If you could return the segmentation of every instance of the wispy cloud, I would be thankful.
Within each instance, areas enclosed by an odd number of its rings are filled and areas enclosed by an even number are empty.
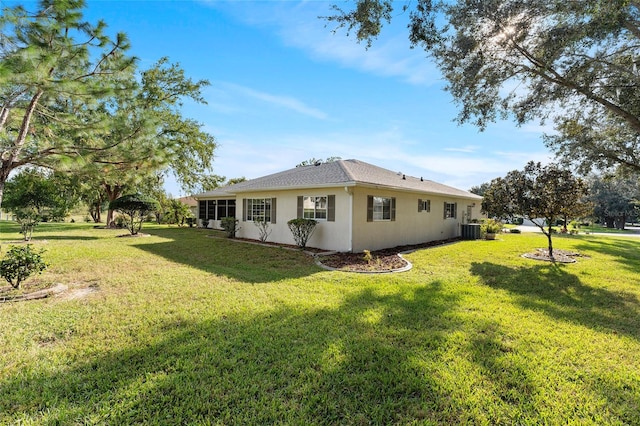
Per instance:
[[[216,88],[216,99],[224,98],[229,100],[234,99],[236,100],[240,97],[256,100],[269,105],[286,109],[301,114],[322,120],[328,119],[328,114],[318,109],[307,105],[302,101],[290,96],[274,94],[256,90],[248,87],[226,82],[219,82],[215,84]],[[233,107],[228,104],[214,103],[211,107],[219,112],[236,112],[241,109],[238,107]]]
[[[451,152],[470,153],[476,152],[480,147],[478,146],[470,145],[466,145],[468,146],[460,147],[449,147],[443,148],[443,151]]]
[[[522,168],[529,160],[549,162],[549,154],[542,151],[513,151],[509,152],[485,150],[470,153],[464,152],[456,152],[435,154],[431,152],[416,152],[416,140],[408,139],[394,128],[388,131],[360,132],[334,132],[310,135],[306,134],[293,134],[265,135],[262,144],[270,149],[264,149],[257,147],[242,134],[230,135],[219,151],[217,162],[223,169],[220,173],[234,178],[238,173],[233,170],[246,170],[246,165],[251,164],[252,175],[246,177],[253,178],[294,167],[298,163],[309,158],[323,158],[338,156],[344,159],[354,158],[409,175],[433,180],[459,188],[466,189],[506,174],[512,170]]]
[[[398,78],[411,84],[422,85],[438,84],[442,78],[434,63],[427,58],[423,49],[410,49],[405,16],[397,16],[391,24],[385,26],[381,35],[368,50],[365,44],[358,43],[354,36],[347,37],[345,31],[340,30],[334,31],[332,25],[319,17],[334,14],[330,8],[331,2],[315,2],[311,1],[295,2],[284,2],[260,2],[252,3],[252,7],[247,7],[241,2],[221,5],[215,2],[207,4],[220,8],[224,5],[224,10],[249,25],[274,29],[284,44],[304,51],[315,60],[336,62],[342,66],[381,76]]]

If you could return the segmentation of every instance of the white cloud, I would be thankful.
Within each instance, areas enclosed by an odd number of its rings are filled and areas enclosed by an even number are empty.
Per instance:
[[[228,102],[222,102],[218,101],[210,104],[211,108],[218,112],[231,113],[240,111],[242,108],[235,106],[231,106],[231,102],[237,102],[238,98],[242,98],[256,100],[274,106],[293,111],[300,114],[323,120],[328,119],[328,114],[316,108],[311,107],[307,105],[302,101],[293,97],[284,95],[278,95],[256,90],[248,87],[226,82],[217,82],[215,91],[210,92],[211,97],[218,100],[227,98]]]
[[[257,27],[274,28],[284,44],[304,51],[317,60],[336,62],[342,66],[381,76],[398,78],[408,83],[418,85],[430,85],[440,83],[441,76],[434,63],[427,58],[425,53],[421,48],[411,49],[406,26],[406,16],[396,16],[391,24],[386,24],[379,38],[367,49],[364,43],[359,44],[353,35],[348,37],[344,31],[333,31],[332,24],[319,17],[334,14],[330,7],[333,2],[253,2],[249,8],[243,2],[218,4],[205,2],[212,7],[221,8],[246,24]]]
[[[463,189],[469,188],[505,174],[511,170],[523,168],[529,160],[549,162],[549,153],[537,151],[506,151],[476,150],[476,152],[445,152],[435,153],[426,147],[427,143],[405,138],[396,128],[387,131],[355,132],[334,132],[314,135],[296,134],[264,135],[259,147],[246,135],[230,135],[220,146],[214,166],[216,173],[231,177],[243,176],[253,178],[288,169],[309,158],[326,158],[332,156],[338,156],[344,159],[356,158],[395,171],[400,171],[411,176],[422,177]]]
[[[480,148],[479,146],[469,145],[462,147],[449,147],[443,148],[443,151],[454,152],[468,153],[472,153],[476,151]]]

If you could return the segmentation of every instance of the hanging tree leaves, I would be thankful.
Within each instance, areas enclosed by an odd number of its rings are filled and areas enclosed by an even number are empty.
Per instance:
[[[555,0],[478,0],[394,2],[386,0],[353,0],[350,10],[334,6],[336,14],[325,19],[356,34],[357,40],[370,43],[381,33],[383,24],[390,21],[399,5],[409,14],[409,38],[413,47],[423,47],[435,61],[447,81],[446,87],[459,107],[458,122],[471,122],[482,129],[497,119],[513,118],[519,125],[534,120],[554,120],[557,133],[546,136],[545,142],[566,160],[578,162],[584,170],[593,167],[622,166],[635,171],[640,170],[640,31],[640,2],[628,0],[591,0],[577,1]]]

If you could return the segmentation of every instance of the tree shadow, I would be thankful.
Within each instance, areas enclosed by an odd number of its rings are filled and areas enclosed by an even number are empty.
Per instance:
[[[458,298],[440,294],[437,282],[414,290],[382,295],[368,289],[349,298],[338,308],[301,309],[283,305],[251,317],[227,314],[201,321],[169,318],[143,333],[130,330],[137,339],[128,347],[88,357],[75,356],[66,367],[5,374],[0,386],[0,420],[29,419],[47,424],[97,423],[111,425],[146,423],[167,424],[219,423],[226,424],[377,424],[408,423],[426,418],[444,422],[455,421],[461,408],[450,405],[447,393],[423,364],[440,362],[442,355],[438,350],[447,334],[461,324],[450,314]],[[419,355],[422,364],[414,362]]]
[[[608,238],[584,239],[580,244],[576,245],[575,249],[582,252],[587,251],[594,251],[614,257],[619,264],[626,269],[640,274],[640,239],[633,237],[620,237],[618,238]]]
[[[297,278],[314,274],[321,270],[315,263],[312,257],[298,250],[291,250],[278,247],[266,247],[225,238],[211,238],[211,231],[192,228],[176,228],[160,228],[143,231],[165,240],[149,242],[146,238],[132,240],[131,246],[174,262],[190,266],[217,275],[222,275],[245,282],[256,284],[278,281],[284,279]]]
[[[90,345],[82,353],[74,352],[46,365],[18,371],[5,371],[0,380],[0,421],[48,424],[394,424],[480,424],[517,423],[517,419],[533,419],[546,402],[531,398],[543,384],[532,382],[530,370],[537,366],[512,360],[508,341],[500,338],[502,326],[489,320],[471,321],[459,315],[462,301],[458,293],[443,290],[443,283],[436,281],[405,287],[393,292],[381,292],[368,288],[346,297],[340,306],[310,308],[281,304],[261,313],[212,313],[201,321],[175,312],[145,324],[122,324],[131,340],[127,346],[109,350],[107,345]],[[629,390],[611,389],[607,397],[617,398],[617,407],[633,407]],[[466,361],[479,366],[481,377],[465,377],[471,370]],[[576,418],[555,419],[547,413],[546,420],[562,423]],[[47,344],[66,345],[64,340]]]
[[[624,292],[613,292],[603,288],[595,288],[583,284],[578,277],[567,272],[565,266],[553,264],[538,265],[531,267],[508,267],[488,262],[478,263],[473,262],[469,271],[480,278],[483,283],[493,288],[504,289],[516,296],[516,303],[525,308],[541,312],[558,319],[586,326],[595,330],[609,329],[613,332],[633,337],[640,341],[640,302],[636,294]]]

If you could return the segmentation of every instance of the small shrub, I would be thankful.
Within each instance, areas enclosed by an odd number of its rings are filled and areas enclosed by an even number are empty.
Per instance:
[[[39,216],[35,208],[20,208],[15,213],[16,221],[19,223],[21,228],[20,233],[22,233],[25,241],[29,241],[31,240],[34,228],[38,225],[39,221]]]
[[[487,219],[481,226],[481,231],[485,233],[486,234],[493,234],[501,232],[503,225],[502,223],[496,220],[492,219]]]
[[[41,255],[45,250],[35,251],[31,250],[31,245],[21,246],[11,246],[4,258],[0,263],[0,276],[6,280],[13,287],[17,289],[21,288],[21,283],[31,275],[35,273],[40,273],[46,269],[48,265],[43,261]]]
[[[520,229],[513,228],[509,230],[510,233],[514,233],[518,234],[522,232],[521,231]]]
[[[312,219],[298,218],[287,221],[287,223],[293,235],[294,240],[299,247],[303,249],[305,248],[308,240],[313,233],[318,222]]]
[[[114,222],[115,226],[118,228],[124,228],[125,226],[125,218],[122,216],[119,215],[115,217]]]
[[[241,228],[238,226],[239,222],[235,217],[225,217],[220,220],[222,227],[226,233],[228,238],[235,238],[237,231]]]
[[[364,250],[363,253],[363,260],[364,260],[369,264],[372,262],[373,258],[373,257],[371,254],[370,250]]]
[[[272,231],[273,230],[269,229],[270,225],[269,222],[262,220],[254,220],[254,225],[258,228],[259,232],[259,239],[261,242],[265,242]]]

